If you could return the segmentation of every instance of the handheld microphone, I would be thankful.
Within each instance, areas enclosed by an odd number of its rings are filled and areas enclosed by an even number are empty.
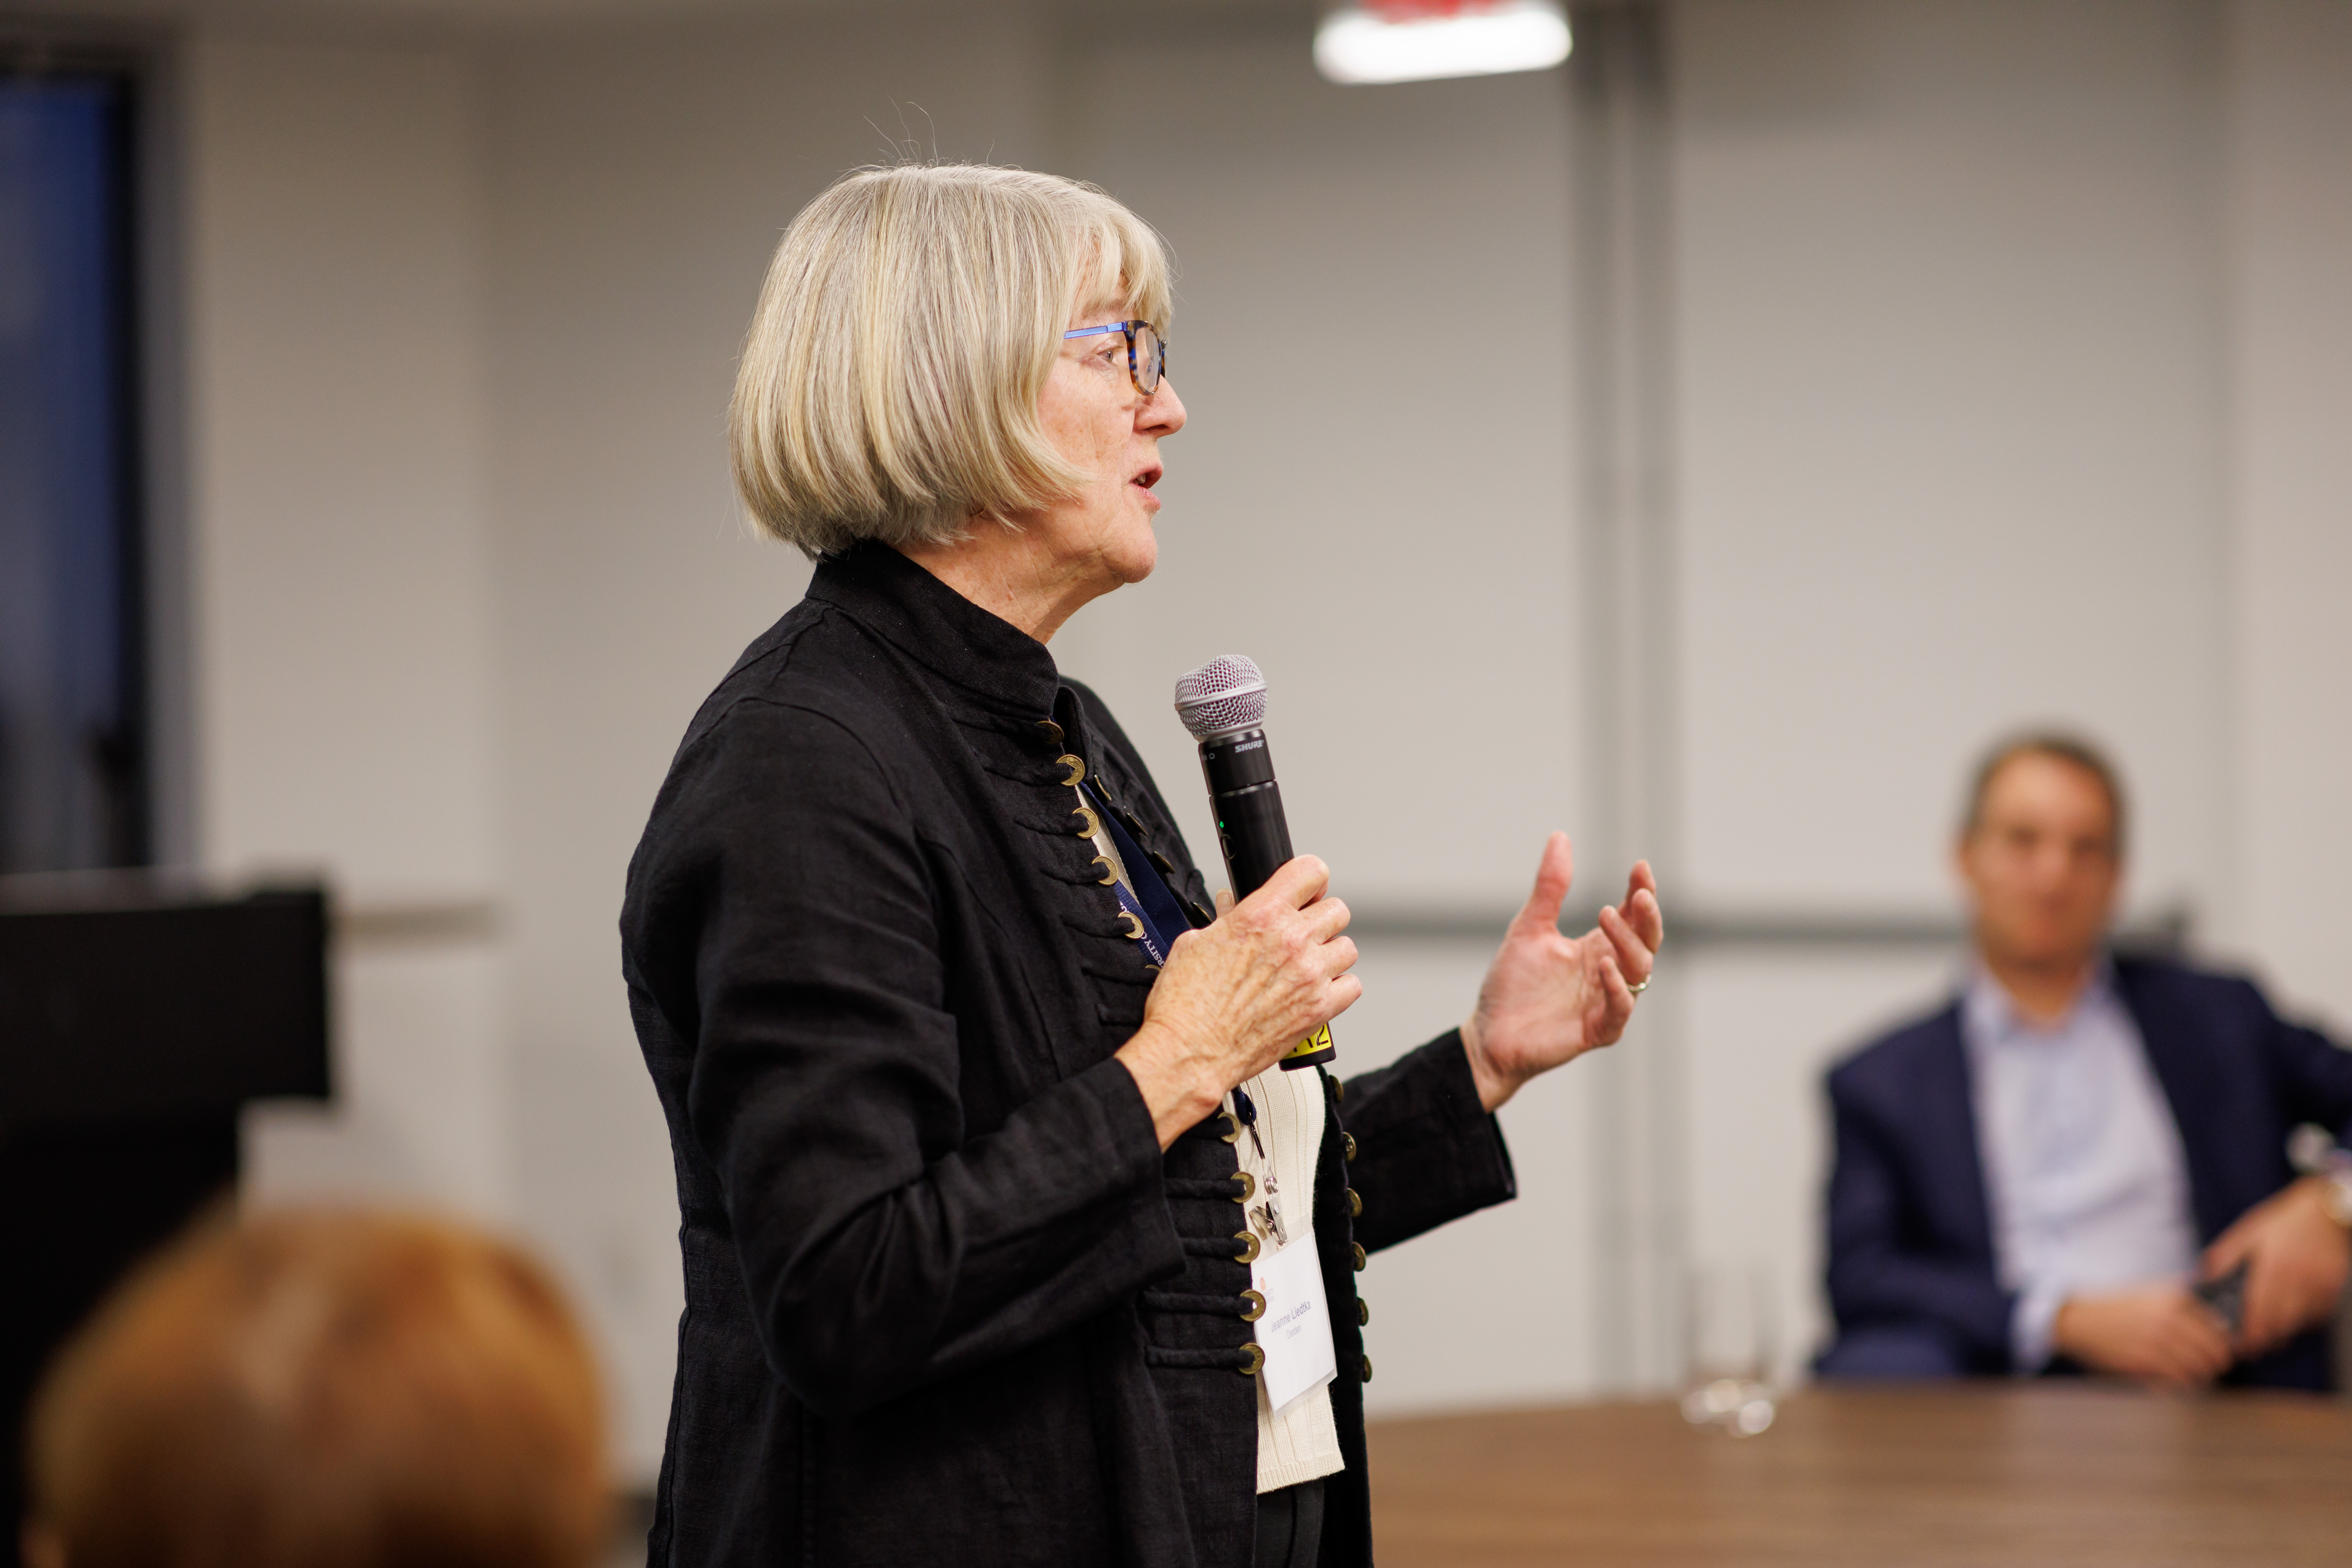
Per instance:
[[[1196,740],[1231,888],[1237,901],[1256,890],[1294,854],[1263,725],[1267,699],[1265,682],[1257,666],[1248,657],[1225,655],[1181,678],[1175,687],[1175,708],[1181,722]],[[1303,1068],[1335,1059],[1336,1050],[1328,1024],[1284,1055],[1279,1063],[1286,1069]]]

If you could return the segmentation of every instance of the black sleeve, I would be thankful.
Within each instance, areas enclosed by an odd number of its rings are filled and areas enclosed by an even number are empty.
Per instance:
[[[2318,1123],[2334,1132],[2339,1144],[2352,1144],[2352,1055],[2319,1031],[2279,1018],[2257,989],[2248,985],[2263,1023],[2263,1047],[2284,1108],[2292,1121]]]
[[[1348,1180],[1363,1203],[1353,1234],[1368,1251],[1382,1248],[1516,1195],[1515,1175],[1498,1122],[1482,1107],[1459,1031],[1450,1031],[1391,1065],[1347,1079],[1341,1103],[1341,1125],[1356,1143]]]
[[[935,927],[932,879],[957,872],[919,838],[866,746],[835,720],[803,708],[745,701],[679,759],[665,839],[679,920],[690,920],[696,1048],[686,1099],[692,1135],[716,1171],[767,1358],[795,1394],[821,1414],[845,1415],[1067,1330],[1184,1264],[1160,1182],[1161,1154],[1141,1093],[1115,1059],[1046,1089],[985,1135],[968,1138],[960,1105],[958,1035]]]
[[[2005,1369],[2011,1360],[2011,1328],[2014,1300],[1985,1269],[1967,1260],[1936,1256],[1906,1244],[1903,1199],[1894,1163],[1882,1146],[1880,1130],[1840,1096],[1833,1079],[1831,1095],[1835,1149],[1827,1200],[1827,1285],[1833,1313],[1841,1331],[1873,1322],[1934,1322],[1950,1331],[1977,1364]]]

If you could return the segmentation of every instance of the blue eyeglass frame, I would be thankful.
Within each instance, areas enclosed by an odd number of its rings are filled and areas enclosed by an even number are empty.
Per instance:
[[[1158,328],[1149,321],[1138,319],[1066,331],[1062,336],[1064,341],[1119,331],[1125,336],[1131,381],[1139,395],[1149,398],[1153,395],[1165,375],[1168,341]],[[1136,350],[1136,333],[1138,329],[1150,329],[1157,347],[1150,387],[1145,385]]]

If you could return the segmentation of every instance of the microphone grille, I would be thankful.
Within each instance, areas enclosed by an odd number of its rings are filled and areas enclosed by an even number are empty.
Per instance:
[[[1255,663],[1246,656],[1230,655],[1217,658],[1179,679],[1175,688],[1175,707],[1181,721],[1196,739],[1256,727],[1264,721],[1267,699],[1265,679]]]

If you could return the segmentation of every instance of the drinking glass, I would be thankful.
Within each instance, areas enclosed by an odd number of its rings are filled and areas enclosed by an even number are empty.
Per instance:
[[[1692,1426],[1716,1428],[1737,1437],[1754,1436],[1769,1428],[1776,1415],[1776,1402],[1769,1377],[1778,1350],[1770,1273],[1763,1265],[1754,1263],[1738,1266],[1705,1266],[1688,1271],[1684,1317],[1687,1345],[1685,1391],[1680,1408]]]

